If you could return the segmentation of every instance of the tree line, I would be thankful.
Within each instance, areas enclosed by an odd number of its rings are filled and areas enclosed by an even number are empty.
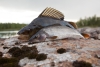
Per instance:
[[[94,16],[82,19],[81,19],[76,23],[78,26],[79,27],[100,27],[100,17],[97,17],[95,14]]]
[[[100,27],[100,17],[97,17],[95,14],[94,16],[82,19],[81,18],[78,22],[77,20],[77,23],[76,23],[78,27]],[[14,30],[18,30],[22,28],[28,24],[13,23],[1,23],[0,21],[0,31],[5,31]]]
[[[24,24],[14,23],[0,23],[0,31],[5,31],[14,30],[18,30],[22,28],[28,24]]]

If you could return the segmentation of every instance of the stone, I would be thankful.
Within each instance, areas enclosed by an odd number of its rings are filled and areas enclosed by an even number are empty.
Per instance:
[[[18,45],[11,45],[4,44],[4,45],[0,47],[0,52],[4,53],[3,54],[3,58],[4,56],[9,58],[7,53],[8,53],[9,50],[14,47],[18,47],[22,50],[26,49],[25,50],[25,52],[32,50],[30,51],[34,51],[33,50],[29,49],[26,48],[28,47],[32,48],[32,46],[36,46],[37,50],[38,50],[38,54],[41,54],[42,53],[47,55],[47,58],[43,60],[39,61],[37,61],[35,57],[34,59],[32,58],[28,58],[28,56],[23,56],[21,55],[22,58],[19,59],[18,62],[19,60],[18,65],[20,65],[22,67],[32,67],[30,66],[37,67],[61,67],[59,66],[66,67],[73,67],[73,65],[72,65],[74,61],[79,60],[77,61],[82,61],[83,59],[83,61],[91,63],[93,66],[93,64],[99,67],[100,67],[99,56],[100,58],[100,40],[90,39],[83,39],[75,40],[66,39],[62,40],[58,40],[47,42],[36,43],[29,45],[28,42],[22,42]],[[61,54],[57,53],[57,50],[61,48],[66,49],[66,52],[65,52]],[[3,49],[3,47],[10,47],[10,49]],[[8,42],[10,44],[10,42],[14,41],[13,40]],[[96,55],[97,57],[94,56]],[[19,57],[14,57],[17,58]],[[61,45],[58,45],[59,44]]]

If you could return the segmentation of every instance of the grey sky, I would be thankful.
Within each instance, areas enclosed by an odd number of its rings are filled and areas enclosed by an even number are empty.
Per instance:
[[[44,8],[45,9],[47,7],[52,7],[60,11],[65,15],[65,19],[68,20],[66,19],[79,20],[81,18],[92,16],[96,14],[98,16],[100,16],[100,0],[0,0],[0,7],[3,7],[7,9],[11,9],[22,10],[28,10],[42,12]]]

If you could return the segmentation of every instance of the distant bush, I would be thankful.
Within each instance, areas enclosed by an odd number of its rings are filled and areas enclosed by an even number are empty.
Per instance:
[[[95,14],[93,17],[89,17],[84,19],[80,19],[76,24],[79,26],[77,27],[100,27],[100,17],[97,17]]]
[[[7,30],[5,31],[10,30],[18,30],[22,28],[28,24],[24,24],[14,23],[0,23],[0,31],[2,31]]]

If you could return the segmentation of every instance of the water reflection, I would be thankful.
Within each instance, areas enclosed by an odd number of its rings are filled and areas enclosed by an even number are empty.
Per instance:
[[[0,38],[7,38],[11,37],[16,36],[18,31],[0,31]]]

